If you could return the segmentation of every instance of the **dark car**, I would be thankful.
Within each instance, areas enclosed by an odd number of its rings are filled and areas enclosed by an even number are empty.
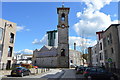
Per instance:
[[[11,71],[11,76],[21,76],[22,77],[26,75],[30,75],[31,71],[30,73],[30,70],[24,67],[17,67]]]
[[[85,67],[82,65],[78,66],[77,64],[75,67],[75,71],[76,70],[80,67]]]
[[[78,70],[76,69],[80,66],[75,66],[75,70]]]
[[[112,73],[107,71],[107,70],[100,68],[90,67],[92,68],[88,68],[85,70],[83,76],[84,74],[84,77],[90,80],[118,80],[117,76]]]
[[[76,73],[77,74],[83,74],[83,73],[86,69],[88,67],[78,67]]]

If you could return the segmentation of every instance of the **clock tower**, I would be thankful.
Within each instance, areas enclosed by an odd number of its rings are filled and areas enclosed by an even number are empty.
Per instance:
[[[68,68],[69,66],[69,29],[68,20],[68,16],[70,8],[64,7],[64,5],[62,5],[62,7],[57,8],[58,20],[57,31],[58,29],[58,67],[64,68]]]

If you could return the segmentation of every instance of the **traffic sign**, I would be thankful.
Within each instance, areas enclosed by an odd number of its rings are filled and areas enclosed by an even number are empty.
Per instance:
[[[112,63],[112,59],[110,58],[108,58],[108,63]]]

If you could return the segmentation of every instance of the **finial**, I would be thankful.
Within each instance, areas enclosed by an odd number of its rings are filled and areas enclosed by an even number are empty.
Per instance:
[[[64,7],[64,2],[62,2],[62,7]]]

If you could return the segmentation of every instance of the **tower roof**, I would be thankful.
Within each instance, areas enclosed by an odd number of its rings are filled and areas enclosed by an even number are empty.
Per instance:
[[[64,4],[62,4],[62,7],[58,7],[57,10],[57,12],[58,14],[59,10],[68,10],[68,14],[70,9],[69,7],[64,7]]]

